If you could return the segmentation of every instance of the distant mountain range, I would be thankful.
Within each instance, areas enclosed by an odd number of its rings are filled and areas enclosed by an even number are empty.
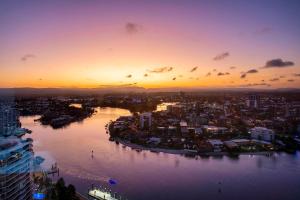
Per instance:
[[[105,86],[107,87],[91,88],[32,88],[28,87],[20,88],[0,88],[0,95],[13,94],[17,96],[38,95],[92,95],[114,93],[135,93],[152,92],[150,93],[157,92],[177,92],[181,91],[188,92],[243,92],[300,92],[300,88],[285,88],[269,89],[247,88],[186,88],[182,87],[182,88],[178,87],[174,88],[146,88],[134,86]]]

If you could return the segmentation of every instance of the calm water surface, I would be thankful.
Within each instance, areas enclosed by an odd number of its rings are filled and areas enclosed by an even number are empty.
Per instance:
[[[173,155],[161,153],[157,154],[147,151],[137,152],[129,148],[125,148],[109,141],[105,129],[106,123],[117,118],[121,115],[130,115],[127,110],[111,108],[102,108],[92,117],[87,119],[80,123],[75,123],[63,129],[54,130],[50,127],[45,127],[34,121],[37,117],[22,117],[21,121],[24,127],[31,129],[33,133],[29,136],[34,140],[34,152],[43,155],[46,159],[45,165],[50,163],[57,162],[60,169],[60,175],[64,177],[67,182],[75,185],[78,191],[84,194],[91,185],[106,185],[109,178],[117,180],[118,184],[111,189],[130,200],[138,200],[189,199],[193,200],[206,199],[269,199],[300,200],[300,154],[293,155],[283,154],[277,154],[271,157],[242,155],[237,159],[225,157],[195,158],[188,158],[178,155]],[[94,153],[94,158],[90,157],[92,149]]]

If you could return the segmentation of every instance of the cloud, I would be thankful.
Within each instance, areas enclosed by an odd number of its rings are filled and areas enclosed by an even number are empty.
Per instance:
[[[286,81],[290,82],[294,82],[296,80],[292,79],[290,79]]]
[[[118,88],[127,87],[131,87],[137,85],[137,83],[126,83],[122,84],[110,85],[107,85],[103,84],[98,86],[98,87],[103,88]]]
[[[236,69],[236,67],[235,66],[231,66],[230,69]]]
[[[175,81],[176,79],[176,77],[175,77],[171,80]]]
[[[262,68],[282,68],[292,66],[296,65],[295,64],[295,63],[291,61],[283,61],[282,59],[278,58],[279,59],[275,59],[267,61],[264,67]]]
[[[285,78],[285,76],[281,75],[283,76],[278,77],[281,78]]]
[[[257,72],[259,71],[255,69],[251,69],[246,72],[241,72],[241,74],[242,74],[240,78],[242,78],[240,79],[246,78],[247,74],[259,73]]]
[[[191,69],[190,72],[192,72],[196,71],[198,67],[195,67]]]
[[[148,77],[148,74],[146,73],[145,72],[144,77]]]
[[[148,70],[149,72],[154,73],[160,73],[169,72],[173,70],[173,67],[159,67],[161,68],[156,68],[152,70]]]
[[[247,74],[254,73],[258,73],[258,70],[254,69],[251,69],[246,72]]]
[[[125,29],[128,34],[135,34],[141,31],[142,30],[142,26],[138,24],[130,22],[128,22],[127,24],[126,22]]]
[[[274,79],[270,79],[269,81],[274,82],[279,81],[279,78],[272,78]]]
[[[131,78],[133,76],[130,74],[125,77],[127,78]]]
[[[179,75],[180,78],[184,77],[182,76],[184,75]]]
[[[263,35],[271,33],[273,30],[272,28],[268,27],[264,27],[260,29],[259,29],[254,32],[254,34],[259,35]]]
[[[251,83],[249,84],[239,85],[239,87],[250,87],[261,86],[265,86],[269,87],[272,85],[265,83]]]
[[[35,58],[37,57],[33,54],[26,54],[22,57],[21,58],[20,60],[24,62],[25,62],[31,59]]]
[[[211,76],[211,72],[208,72],[206,75],[206,77]]]
[[[294,76],[299,77],[300,77],[300,73],[298,74],[294,74]]]
[[[173,70],[173,67],[169,67],[167,71],[168,71],[168,72]]]
[[[219,76],[231,75],[230,74],[229,72],[225,72],[225,73],[220,72],[216,75]]]
[[[229,52],[225,52],[223,53],[218,55],[213,58],[213,60],[217,61],[222,60],[229,56]]]

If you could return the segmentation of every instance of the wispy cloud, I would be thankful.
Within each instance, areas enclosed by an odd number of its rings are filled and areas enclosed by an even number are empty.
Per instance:
[[[31,59],[36,58],[37,57],[33,54],[24,54],[26,55],[22,56],[20,60],[23,62],[25,62]]]
[[[236,67],[235,66],[231,66],[230,69],[236,69]]]
[[[300,72],[299,74],[295,73],[297,74],[293,74],[295,75],[293,76],[300,77]]]
[[[103,88],[114,88],[127,87],[131,87],[137,85],[137,83],[125,83],[123,84],[109,85],[103,84],[98,86],[98,87]]]
[[[282,59],[278,58],[279,59],[274,59],[267,61],[264,67],[262,68],[281,68],[293,66],[295,65],[295,63],[291,61],[283,61]]]
[[[144,77],[148,77],[148,74],[146,73],[145,72]]]
[[[176,77],[172,78],[173,81],[177,80],[176,79]]]
[[[198,67],[194,67],[189,71],[192,72],[196,71]]]
[[[247,74],[252,73],[258,73],[258,70],[254,69],[251,69],[246,72]]]
[[[125,77],[127,78],[131,78],[133,76],[130,74]]]
[[[261,86],[265,86],[269,87],[272,85],[265,83],[248,83],[250,84],[239,85],[239,87],[252,87]]]
[[[149,72],[154,73],[160,73],[169,72],[173,70],[173,67],[159,67],[161,68],[157,68],[150,70],[148,70]]]
[[[265,27],[261,28],[255,31],[254,34],[259,35],[263,35],[271,33],[273,30],[272,28],[268,27]]]
[[[125,24],[125,29],[128,34],[135,34],[141,31],[142,30],[142,26],[136,23],[130,22],[129,22]]]
[[[206,77],[211,76],[211,72],[208,72],[206,75]]]
[[[224,72],[220,72],[216,75],[219,76],[223,76],[230,75],[230,73],[228,72],[222,73]]]
[[[230,55],[229,52],[225,52],[223,53],[222,53],[214,57],[213,60],[217,61],[222,60],[229,56]]]
[[[296,80],[292,79],[290,79],[286,81],[290,82],[294,82]]]
[[[259,71],[255,69],[251,69],[246,72],[242,72],[242,74],[240,78],[243,78],[241,79],[246,78],[247,74],[259,73],[257,72]]]
[[[246,78],[246,74],[247,75],[245,72],[244,74],[242,74],[240,78],[242,79]]]
[[[272,78],[274,79],[271,79],[268,81],[275,82],[279,81],[279,78]]]

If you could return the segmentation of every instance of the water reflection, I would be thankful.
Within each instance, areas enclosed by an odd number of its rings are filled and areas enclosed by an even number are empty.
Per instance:
[[[274,199],[297,199],[300,195],[299,189],[300,185],[299,157],[283,154],[276,154],[272,157],[240,155],[239,157],[212,157],[200,156],[189,158],[183,156],[163,153],[155,153],[148,151],[137,152],[120,144],[109,142],[109,136],[105,131],[105,126],[110,120],[114,120],[121,115],[130,115],[129,111],[123,109],[107,108],[100,108],[93,117],[85,119],[81,124],[73,123],[68,128],[55,130],[38,124],[33,121],[34,117],[22,117],[21,122],[33,131],[31,136],[38,145],[34,145],[34,151],[47,151],[56,161],[60,167],[62,176],[69,182],[75,185],[82,194],[86,194],[87,190],[92,184],[108,186],[107,182],[111,177],[119,182],[112,190],[124,195],[129,199],[137,200],[168,199],[210,199],[263,199],[267,198]],[[293,195],[285,193],[283,187],[288,187],[289,190],[293,191]],[[93,149],[93,159],[90,157]],[[217,183],[222,182],[221,186]]]

